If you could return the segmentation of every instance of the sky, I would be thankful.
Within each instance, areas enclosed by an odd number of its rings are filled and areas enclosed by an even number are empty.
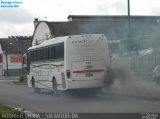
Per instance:
[[[0,5],[2,5],[2,2],[11,1],[23,2],[20,4],[18,8],[6,8],[0,7],[0,38],[4,38],[10,36],[28,36],[33,35],[34,30],[34,26],[33,24],[34,18],[38,18],[39,20],[54,21],[67,21],[68,19],[67,20],[68,15],[127,15],[127,0],[0,0]],[[151,15],[160,16],[160,0],[130,0],[131,15]]]

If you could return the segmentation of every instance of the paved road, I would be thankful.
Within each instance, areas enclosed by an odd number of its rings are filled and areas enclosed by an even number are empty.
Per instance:
[[[8,81],[0,80],[0,103],[10,105],[14,107],[23,107],[27,110],[29,110],[35,112],[160,112],[160,95],[159,97],[160,88],[159,86],[153,83],[149,82],[143,82],[141,81],[137,82],[132,82],[129,84],[121,84],[118,82],[115,83],[110,90],[111,91],[105,91],[105,89],[103,94],[99,94],[96,96],[82,97],[73,95],[65,94],[59,97],[54,96],[51,92],[47,91],[43,91],[42,93],[34,93],[31,88],[26,87],[28,86],[22,85],[15,85],[12,81]]]

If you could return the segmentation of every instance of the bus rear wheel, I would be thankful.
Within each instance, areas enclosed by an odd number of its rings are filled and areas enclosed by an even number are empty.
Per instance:
[[[32,78],[31,83],[32,83],[32,87],[35,93],[38,93],[42,90],[40,88],[36,88],[35,86],[35,82],[34,78]]]

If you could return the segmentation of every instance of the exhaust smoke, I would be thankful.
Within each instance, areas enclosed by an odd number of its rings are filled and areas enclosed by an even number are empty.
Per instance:
[[[106,87],[107,91],[114,91],[112,90],[116,91],[115,90],[121,91],[125,90],[123,91],[128,91],[129,88],[130,90],[135,88],[136,87],[135,82],[135,78],[132,74],[132,72],[129,66],[125,63],[121,61],[115,60],[117,61],[114,61],[112,62],[110,70],[108,74],[106,75],[110,75],[107,78],[107,80],[112,80],[108,82],[106,80],[105,85],[105,89]]]

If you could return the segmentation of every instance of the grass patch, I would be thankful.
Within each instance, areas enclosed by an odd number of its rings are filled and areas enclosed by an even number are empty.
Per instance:
[[[11,118],[18,119],[32,119],[30,118],[24,118],[24,117],[23,113],[21,113],[14,109],[10,107],[0,104],[0,119],[13,119]]]
[[[10,107],[0,104],[0,119],[13,119],[11,118],[18,119],[34,119],[36,118],[31,118],[24,115],[24,113],[18,111]]]
[[[0,104],[0,113],[7,112],[17,113],[17,111],[7,106]]]
[[[4,115],[9,114],[17,114],[18,112],[12,108],[4,105],[0,104],[0,119],[2,119],[4,117],[5,119]],[[6,118],[7,118],[7,117],[6,116]]]

